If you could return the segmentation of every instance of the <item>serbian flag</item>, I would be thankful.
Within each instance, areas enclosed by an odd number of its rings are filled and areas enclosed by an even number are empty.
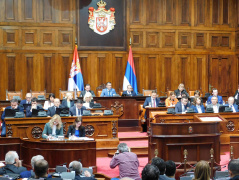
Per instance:
[[[84,89],[84,85],[82,73],[79,61],[78,51],[77,50],[77,46],[75,46],[74,54],[73,55],[73,59],[70,72],[69,76],[68,85],[68,91],[74,91],[72,90],[77,89],[77,91],[83,91]]]
[[[138,94],[137,86],[137,82],[134,63],[132,52],[131,46],[130,45],[128,60],[126,68],[126,70],[123,83],[123,90],[127,90],[127,86],[130,85],[131,85],[135,93]]]

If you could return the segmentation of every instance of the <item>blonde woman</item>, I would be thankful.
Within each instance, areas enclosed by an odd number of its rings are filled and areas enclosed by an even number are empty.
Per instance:
[[[210,180],[210,167],[208,162],[201,160],[203,161],[199,161],[196,166],[195,169],[194,176],[193,180]]]
[[[86,108],[86,109],[90,109],[91,107],[90,106],[90,102],[91,102],[93,98],[92,99],[92,94],[90,92],[86,92],[86,93],[83,99],[84,101],[83,106],[87,107]]]
[[[166,108],[167,107],[176,107],[174,106],[178,103],[178,99],[176,97],[175,92],[170,92],[170,97],[168,97],[165,101]]]
[[[70,108],[74,106],[74,101],[72,100],[73,98],[72,93],[66,93],[66,96],[65,97],[67,98],[62,101],[62,106],[66,108]]]
[[[185,87],[183,83],[180,83],[177,90],[174,91],[176,95],[177,98],[181,98],[184,93],[188,98],[189,96],[189,95],[185,89]]]
[[[55,137],[62,136],[63,136],[63,130],[61,118],[59,115],[55,114],[50,120],[47,124],[46,122],[44,129],[42,133],[42,138],[47,139],[51,138],[51,136],[57,136]]]

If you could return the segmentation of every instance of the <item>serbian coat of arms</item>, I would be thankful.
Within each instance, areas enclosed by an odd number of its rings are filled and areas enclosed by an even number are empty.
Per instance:
[[[115,12],[115,8],[111,8],[108,10],[105,9],[106,4],[107,3],[101,0],[97,3],[98,7],[98,9],[96,10],[92,7],[89,8],[89,14],[88,23],[90,28],[96,33],[100,35],[103,35],[109,33],[111,29],[112,31],[114,28],[115,23],[116,25],[115,18],[114,14]]]

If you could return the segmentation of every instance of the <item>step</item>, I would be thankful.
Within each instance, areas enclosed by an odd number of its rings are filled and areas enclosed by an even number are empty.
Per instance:
[[[133,147],[132,149],[131,147],[131,152],[135,153],[137,156],[144,157],[148,157],[148,147]],[[114,156],[115,152],[116,151],[112,152],[112,151],[108,153],[109,158],[110,157]]]
[[[119,141],[135,141],[148,140],[148,136],[144,136],[146,137],[123,137],[119,138]]]
[[[118,127],[118,132],[130,132],[137,131],[141,131],[141,127],[137,126],[133,127]]]

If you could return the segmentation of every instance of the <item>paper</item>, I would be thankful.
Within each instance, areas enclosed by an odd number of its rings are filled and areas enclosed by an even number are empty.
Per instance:
[[[1,162],[0,163],[0,167],[5,166],[5,164]]]
[[[203,121],[207,121],[214,122],[222,121],[221,118],[217,117],[201,117],[200,119]]]

